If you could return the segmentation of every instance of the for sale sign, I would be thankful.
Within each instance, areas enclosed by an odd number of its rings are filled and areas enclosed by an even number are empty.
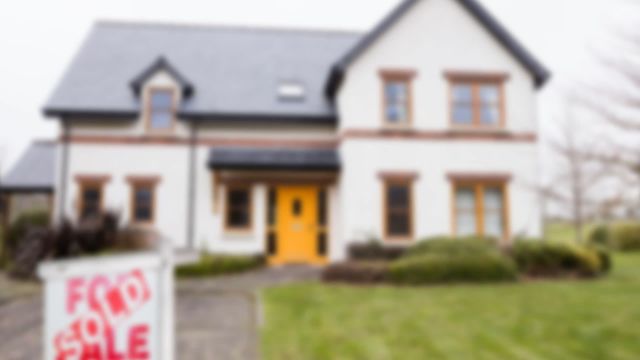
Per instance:
[[[141,255],[43,264],[38,271],[45,282],[45,358],[55,360],[130,360],[171,359],[173,339],[173,288],[171,263],[158,254]]]

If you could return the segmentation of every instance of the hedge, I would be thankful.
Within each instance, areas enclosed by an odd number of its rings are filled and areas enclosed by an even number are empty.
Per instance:
[[[400,247],[392,247],[384,246],[381,240],[374,240],[369,242],[352,244],[349,248],[349,259],[357,261],[375,261],[394,260],[403,256],[407,249]]]
[[[554,242],[539,240],[519,240],[513,246],[511,253],[521,272],[526,275],[536,277],[554,277],[572,275],[584,277],[585,276],[595,276],[604,273],[610,264],[609,254],[603,250],[599,250],[593,247],[582,246],[574,244],[561,242]]]
[[[614,248],[621,251],[640,251],[640,223],[622,223],[614,226],[611,230],[611,236]]]
[[[411,256],[394,262],[389,269],[389,277],[391,281],[397,284],[417,285],[459,282],[492,282],[513,281],[518,278],[517,268],[511,259],[498,253],[482,252],[481,253],[449,254],[428,254],[417,256]]]
[[[406,256],[421,256],[421,255],[437,253],[453,255],[478,254],[493,252],[498,252],[497,240],[490,238],[476,237],[454,238],[441,236],[439,237],[429,238],[421,241],[407,251]]]
[[[203,253],[197,263],[183,265],[176,267],[176,273],[177,277],[192,278],[210,277],[224,275],[239,273],[258,268],[264,266],[264,259],[259,256],[239,256],[219,255]]]

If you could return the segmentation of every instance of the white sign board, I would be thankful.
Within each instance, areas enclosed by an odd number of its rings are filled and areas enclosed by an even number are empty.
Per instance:
[[[122,360],[173,359],[173,265],[168,251],[167,254],[141,254],[45,263],[40,265],[38,272],[44,283],[45,328],[44,335],[45,360]]]

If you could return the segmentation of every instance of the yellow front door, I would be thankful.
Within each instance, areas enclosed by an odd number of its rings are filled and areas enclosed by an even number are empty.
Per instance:
[[[326,263],[326,257],[322,255],[318,245],[320,229],[319,224],[319,212],[318,200],[319,188],[314,186],[283,186],[276,188],[276,209],[275,224],[277,243],[276,251],[270,258],[270,263],[274,265],[291,264],[314,264],[319,265]]]

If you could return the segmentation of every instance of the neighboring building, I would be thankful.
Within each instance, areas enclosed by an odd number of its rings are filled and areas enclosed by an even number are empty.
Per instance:
[[[56,144],[52,141],[37,141],[30,146],[14,166],[0,182],[0,218],[3,224],[8,224],[14,221],[23,213],[38,211],[46,211],[51,213],[53,209],[53,196],[54,191]]]
[[[240,254],[265,253],[272,264],[299,262],[319,264],[345,259],[349,243],[375,238],[390,246],[405,246],[427,236],[485,234],[508,241],[517,235],[541,236],[541,217],[536,194],[526,185],[536,182],[537,144],[536,93],[550,75],[476,0],[409,0],[403,2],[373,30],[365,35],[343,32],[145,24],[103,22],[96,25],[47,104],[45,113],[60,120],[61,138],[56,214],[80,219],[110,209],[121,213],[125,221],[155,227],[179,248],[196,247],[216,252]]]

